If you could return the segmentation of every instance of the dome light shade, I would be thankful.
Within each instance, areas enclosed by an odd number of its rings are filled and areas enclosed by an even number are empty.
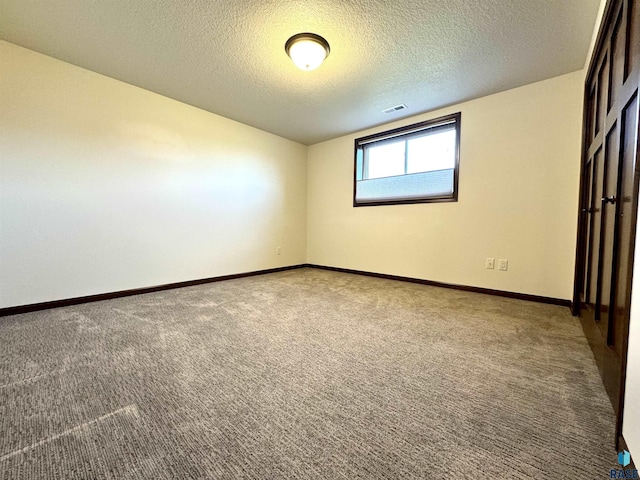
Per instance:
[[[289,38],[285,44],[285,50],[296,66],[301,69],[309,71],[318,68],[329,54],[330,50],[328,42],[321,36],[311,33],[300,33]]]

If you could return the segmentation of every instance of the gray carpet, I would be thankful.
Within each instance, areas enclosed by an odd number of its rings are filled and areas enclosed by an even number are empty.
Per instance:
[[[616,464],[613,434],[614,416],[578,320],[570,316],[567,308],[314,269],[303,269],[2,318],[0,322],[0,479],[84,478],[339,479],[557,478],[603,479]]]

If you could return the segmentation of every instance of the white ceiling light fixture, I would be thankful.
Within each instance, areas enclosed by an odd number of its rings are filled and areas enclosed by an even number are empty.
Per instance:
[[[300,33],[289,38],[285,44],[285,50],[287,54],[298,68],[308,71],[318,68],[323,62],[329,54],[330,50],[328,42],[322,37],[316,34],[310,33]]]

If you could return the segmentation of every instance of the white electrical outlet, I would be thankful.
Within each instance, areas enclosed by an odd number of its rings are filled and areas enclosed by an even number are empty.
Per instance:
[[[498,265],[498,269],[501,271],[507,271],[508,269],[508,260],[506,259],[499,259]]]
[[[487,259],[486,257],[486,261],[485,265],[486,269],[494,269],[495,261],[495,259],[493,258],[488,257]]]
[[[277,247],[276,250],[276,255],[281,255],[281,247]]]

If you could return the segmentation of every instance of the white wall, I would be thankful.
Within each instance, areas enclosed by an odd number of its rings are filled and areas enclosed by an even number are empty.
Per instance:
[[[436,281],[566,299],[572,297],[580,158],[583,71],[570,74],[471,101],[311,146],[308,155],[308,263],[412,277]],[[462,111],[459,195],[459,202],[406,205],[352,207],[354,147],[355,138],[451,113]],[[509,259],[509,270],[505,272],[485,269],[485,257]]]
[[[636,464],[640,458],[640,287],[637,281],[640,276],[640,240],[640,222],[638,222],[634,259],[633,285],[631,303],[631,313],[629,337],[627,367],[625,389],[625,401],[623,417],[623,435]]]
[[[306,147],[293,142],[5,42],[0,42],[0,308],[303,263],[306,255]],[[282,255],[276,256],[276,247],[282,247]]]

